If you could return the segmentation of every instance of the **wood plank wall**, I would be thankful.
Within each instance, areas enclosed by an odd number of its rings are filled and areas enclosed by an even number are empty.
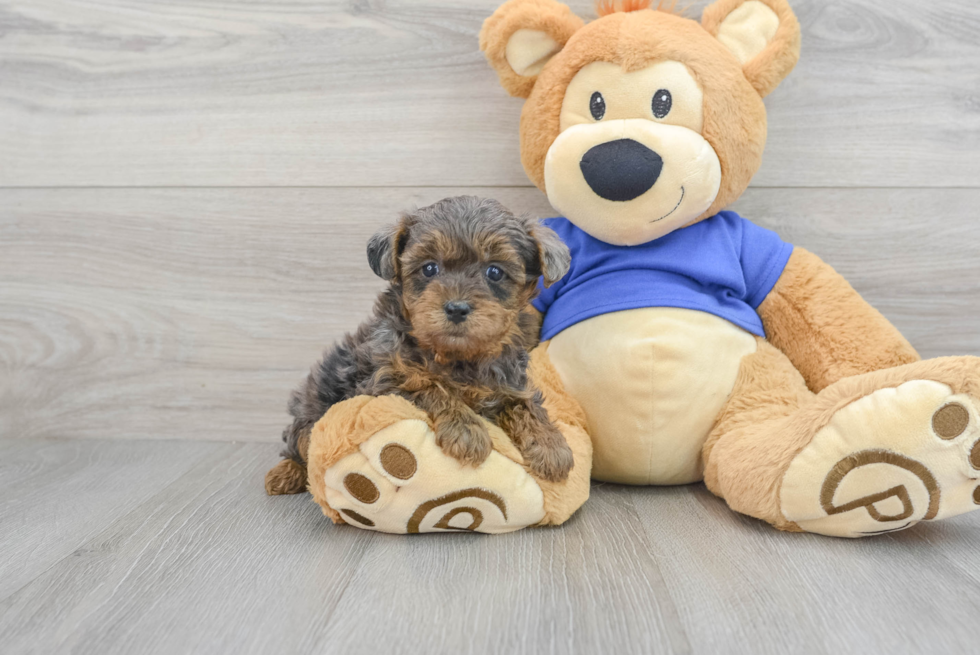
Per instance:
[[[270,1],[0,0],[0,437],[155,438],[275,442],[286,419],[284,399],[322,349],[365,316],[380,286],[363,258],[366,238],[401,210],[463,192],[495,196],[515,210],[550,216],[545,196],[529,185],[518,160],[517,127],[521,103],[503,93],[477,49],[477,32],[499,0],[274,0]],[[770,135],[765,163],[736,210],[828,260],[907,334],[924,355],[980,354],[980,7],[974,0],[794,0],[804,33],[802,63],[768,100]],[[594,16],[587,0],[569,2],[582,16]],[[697,18],[705,2],[695,2],[688,13]]]

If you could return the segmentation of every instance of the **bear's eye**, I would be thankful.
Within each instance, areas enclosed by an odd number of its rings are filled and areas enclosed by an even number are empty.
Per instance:
[[[605,101],[601,93],[597,91],[592,94],[590,102],[590,111],[593,118],[597,121],[601,120],[604,116],[606,111],[606,106]]]
[[[430,278],[438,274],[440,269],[437,263],[433,262],[429,262],[424,264],[421,270],[424,277]]]
[[[485,273],[487,278],[493,282],[498,282],[503,279],[504,275],[503,271],[498,266],[492,265],[487,268]]]
[[[671,110],[672,106],[672,95],[667,89],[660,89],[654,94],[652,102],[652,112],[655,117],[659,119],[665,118]]]

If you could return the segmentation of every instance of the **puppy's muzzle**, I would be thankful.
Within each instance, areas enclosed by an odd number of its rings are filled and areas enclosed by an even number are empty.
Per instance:
[[[449,321],[455,324],[459,324],[465,321],[472,310],[471,305],[464,301],[449,301],[444,306],[444,311]]]
[[[580,167],[586,182],[597,195],[606,200],[624,202],[637,198],[653,187],[663,170],[663,161],[659,154],[634,139],[620,139],[598,145],[587,151],[581,158]]]

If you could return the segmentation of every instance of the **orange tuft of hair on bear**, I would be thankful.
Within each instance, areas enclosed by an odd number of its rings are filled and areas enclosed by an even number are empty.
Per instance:
[[[596,0],[596,10],[599,17],[603,17],[618,12],[628,13],[648,9],[675,14],[681,14],[684,12],[677,8],[678,0],[660,0],[654,8],[652,0]]]

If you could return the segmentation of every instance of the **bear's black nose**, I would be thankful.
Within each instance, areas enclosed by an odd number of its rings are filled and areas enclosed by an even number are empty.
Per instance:
[[[449,320],[454,324],[458,324],[466,320],[467,316],[471,311],[471,305],[464,301],[449,301],[444,306],[444,310]]]
[[[585,153],[580,162],[580,167],[587,183],[597,195],[607,200],[623,202],[633,200],[647,191],[655,184],[661,173],[663,166],[663,160],[657,153],[637,141],[630,139],[620,139],[595,146]]]

